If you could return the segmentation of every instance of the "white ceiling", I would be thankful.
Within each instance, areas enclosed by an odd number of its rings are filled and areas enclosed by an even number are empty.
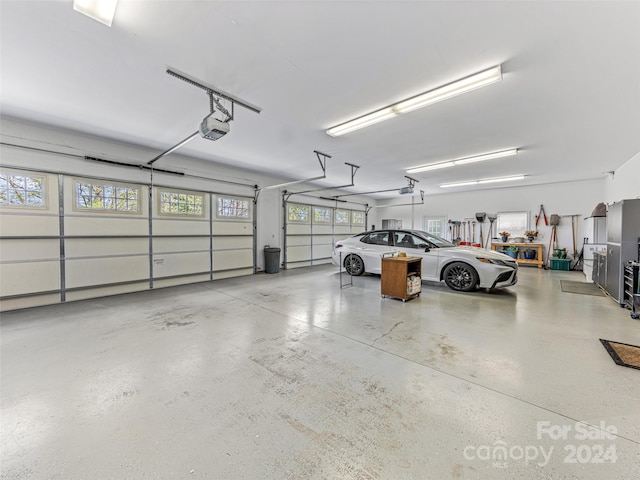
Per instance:
[[[179,153],[279,175],[293,180],[321,175],[314,149],[331,155],[322,185],[341,185],[351,181],[347,161],[360,165],[354,190],[362,192],[404,186],[407,167],[514,147],[522,151],[514,157],[412,175],[427,194],[471,190],[464,188],[442,190],[441,183],[524,174],[528,177],[517,185],[541,184],[603,177],[640,151],[640,1],[615,2],[291,1],[120,1],[111,29],[72,10],[72,1],[1,1],[1,109],[4,116],[37,121],[151,147],[161,153],[195,131],[210,108],[206,93],[164,73],[167,67],[178,69],[264,109],[260,115],[237,107],[229,135],[214,143],[197,137],[180,149]],[[503,81],[338,138],[328,137],[325,129],[362,114],[497,64],[503,66]],[[180,169],[175,157],[167,156],[157,162],[158,168]],[[149,158],[128,159],[145,164]]]

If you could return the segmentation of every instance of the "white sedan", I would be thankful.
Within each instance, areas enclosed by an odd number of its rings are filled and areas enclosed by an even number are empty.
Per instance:
[[[518,266],[516,261],[509,256],[498,252],[476,247],[457,246],[449,241],[422,231],[412,230],[373,230],[353,236],[335,243],[332,257],[333,265],[340,265],[340,260],[347,273],[356,276],[365,273],[381,274],[381,260],[384,253],[404,252],[410,257],[422,257],[422,280],[444,281],[450,289],[467,292],[479,288],[498,288],[516,285]]]

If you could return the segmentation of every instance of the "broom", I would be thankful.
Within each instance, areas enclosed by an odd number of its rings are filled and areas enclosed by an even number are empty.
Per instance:
[[[482,248],[483,244],[483,237],[482,224],[483,224],[486,217],[486,213],[484,212],[479,212],[475,215],[479,224],[480,234],[479,232],[480,238],[480,245]]]

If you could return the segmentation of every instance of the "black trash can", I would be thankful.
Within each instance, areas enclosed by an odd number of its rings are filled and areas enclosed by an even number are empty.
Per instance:
[[[265,272],[269,274],[277,273],[279,272],[280,254],[281,248],[265,246],[264,250],[265,264]]]

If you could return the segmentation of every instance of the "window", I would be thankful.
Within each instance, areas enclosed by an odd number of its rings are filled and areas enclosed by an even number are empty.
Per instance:
[[[351,224],[355,226],[364,226],[365,222],[365,216],[364,212],[358,211],[352,211],[351,214]]]
[[[350,223],[350,214],[349,210],[338,210],[338,208],[335,212],[335,224],[338,225],[349,225]]]
[[[497,228],[496,232],[501,232],[506,231],[510,233],[512,237],[515,236],[523,236],[525,231],[528,229],[528,212],[505,212],[503,213],[498,213],[497,216],[496,226]]]
[[[223,218],[250,219],[250,199],[245,199],[229,197],[217,197],[217,203],[216,216]]]
[[[425,231],[430,234],[436,236],[443,237],[443,231],[444,217],[424,217],[424,223]]]
[[[389,231],[380,231],[378,232],[373,232],[369,234],[362,237],[360,241],[364,243],[375,245],[380,245],[389,246]]]
[[[288,215],[287,217],[289,222],[309,223],[310,217],[310,206],[301,205],[289,204],[288,209]]]
[[[83,210],[101,211],[131,213],[136,213],[140,212],[140,188],[131,185],[104,183],[97,183],[77,180],[76,183],[76,208]]]
[[[314,223],[330,224],[332,216],[331,214],[332,212],[331,208],[313,207],[313,219]]]
[[[161,191],[159,195],[160,208],[159,210],[160,214],[183,216],[204,216],[204,195],[184,192],[172,191]]]
[[[0,206],[23,207],[45,207],[45,196],[44,192],[45,180],[43,176],[15,174],[0,172]]]
[[[418,237],[414,235],[407,233],[396,233],[395,246],[403,248],[422,248],[424,249],[427,244],[425,240]]]

